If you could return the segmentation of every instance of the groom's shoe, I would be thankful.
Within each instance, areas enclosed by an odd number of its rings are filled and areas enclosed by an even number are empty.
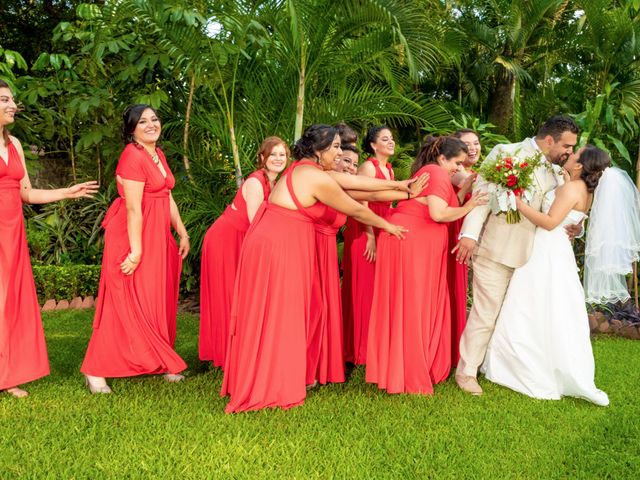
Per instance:
[[[476,378],[472,376],[460,375],[456,375],[455,378],[457,384],[461,390],[472,395],[482,395],[483,391],[478,382]]]

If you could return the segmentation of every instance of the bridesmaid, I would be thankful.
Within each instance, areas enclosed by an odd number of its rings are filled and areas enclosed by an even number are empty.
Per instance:
[[[375,272],[376,242],[380,232],[368,226],[362,225],[353,219],[349,219],[344,234],[343,265],[344,277],[342,285],[343,313],[345,344],[345,361],[354,364],[366,364],[368,328],[373,292],[373,285]],[[391,132],[386,126],[376,126],[369,129],[363,143],[363,151],[371,156],[358,167],[358,175],[382,179],[394,179],[394,174],[389,159],[395,152],[395,143]],[[392,202],[371,202],[367,204],[374,213],[385,218],[389,213]]]
[[[447,275],[451,308],[452,365],[457,365],[459,358],[459,348],[460,338],[466,324],[468,279],[468,264],[455,262],[455,255],[450,252],[448,258],[448,264]],[[479,136],[473,129],[460,129],[452,135],[464,142],[468,150],[468,154],[459,171],[453,175],[452,180],[459,203],[462,204],[470,199],[473,183],[477,175],[472,169],[480,158],[481,148]],[[462,217],[448,224],[449,232],[449,245],[456,245],[464,217]]]
[[[184,379],[179,373],[186,368],[186,364],[174,350],[178,293],[182,261],[190,250],[189,238],[171,194],[175,181],[164,154],[157,144],[161,131],[160,121],[155,110],[147,105],[139,104],[128,107],[123,114],[123,137],[125,146],[115,171],[119,196],[110,207],[103,222],[105,230],[105,242],[98,298],[92,334],[81,370],[85,375],[88,388],[93,393],[112,393],[104,377],[126,377],[147,374],[164,374],[165,381],[176,382]],[[172,226],[180,238],[179,248],[171,232]]]
[[[356,175],[359,161],[360,151],[355,145],[342,143],[341,145],[342,153],[339,157],[337,165],[335,171],[347,173],[352,175]]]
[[[343,352],[342,309],[340,291],[340,277],[338,268],[337,233],[346,220],[347,216],[328,206],[326,213],[315,226],[316,262],[312,294],[310,327],[307,333],[307,382],[308,388],[321,384],[341,382],[345,381]],[[320,167],[339,183],[352,198],[361,201],[395,201],[415,197],[422,191],[428,179],[428,175],[423,175],[408,187],[408,182],[392,182],[351,175],[345,179],[345,173],[340,172],[342,158],[358,150],[351,145],[341,144],[342,154],[337,157],[338,161],[329,163],[324,158],[319,162]],[[396,189],[376,190],[377,185],[387,188],[397,183]]]
[[[22,204],[43,204],[71,198],[90,198],[98,189],[95,181],[78,184],[69,188],[46,190],[32,188],[28,175],[23,151],[20,141],[8,133],[7,125],[13,123],[17,107],[8,84],[0,79],[0,311],[0,389],[18,398],[26,397],[29,393],[20,386],[50,374],[44,334],[27,245]]]
[[[207,231],[203,241],[201,267],[201,304],[199,346],[199,358],[203,361],[211,361],[217,367],[224,367],[228,335],[229,316],[240,250],[246,233],[259,207],[268,197],[277,177],[284,169],[289,161],[289,149],[285,142],[278,137],[272,136],[263,141],[257,155],[258,169],[250,174],[239,190],[232,203]]]
[[[380,235],[367,356],[366,381],[375,384],[391,393],[433,393],[433,384],[444,381],[449,374],[451,363],[450,313],[447,280],[448,235],[446,223],[462,217],[475,206],[485,202],[484,194],[478,194],[460,208],[451,183],[451,176],[466,157],[467,146],[454,137],[429,137],[420,151],[412,167],[413,176],[430,173],[429,185],[418,198],[400,202],[388,220],[398,222],[409,226],[410,233],[405,241],[399,242],[384,233]]]
[[[293,154],[296,161],[276,184],[267,202],[262,205],[246,236],[240,256],[231,317],[229,344],[225,365],[221,395],[231,395],[226,409],[228,413],[274,407],[289,408],[303,403],[306,396],[306,370],[307,332],[311,316],[311,299],[315,262],[315,224],[319,224],[333,209],[384,230],[397,237],[403,237],[404,228],[389,223],[349,197],[335,180],[321,170],[320,164],[331,165],[341,151],[340,140],[335,128],[327,125],[314,125],[307,129],[294,147]]]

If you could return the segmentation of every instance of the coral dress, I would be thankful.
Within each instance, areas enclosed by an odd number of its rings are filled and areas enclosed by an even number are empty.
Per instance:
[[[311,322],[308,334],[307,367],[307,384],[312,384],[316,379],[322,384],[344,382],[343,333],[342,310],[340,290],[340,279],[338,267],[337,236],[338,231],[346,221],[346,216],[333,208],[327,207],[325,214],[315,226],[316,232],[316,266],[312,293]]]
[[[215,366],[220,367],[224,366],[228,337],[229,320],[237,268],[242,244],[250,224],[247,212],[247,205],[240,187],[233,201],[207,231],[202,246],[201,268],[199,358],[203,361],[212,361]],[[264,199],[268,198],[270,191],[269,182],[263,170],[257,170],[247,177],[259,179],[263,189]]]
[[[232,307],[229,340],[221,395],[231,395],[226,409],[227,413],[274,407],[290,408],[302,404],[306,396],[306,369],[307,335],[311,321],[311,300],[315,263],[315,225],[326,213],[327,206],[319,202],[307,208],[301,207],[294,193],[291,174],[299,165],[318,165],[304,160],[293,164],[284,174],[287,187],[297,206],[296,211],[267,202],[261,206],[245,238],[240,257]]]
[[[14,387],[37,379],[49,374],[49,365],[44,334],[27,245],[19,183],[26,173],[14,144],[8,142],[8,164],[0,157],[0,390]]]
[[[401,240],[386,233],[382,233],[379,241],[374,293],[368,343],[366,381],[375,384],[391,393],[433,393],[433,384],[444,381],[449,375],[451,364],[451,321],[447,283],[448,231],[446,223],[438,223],[431,219],[428,207],[413,199],[401,202],[390,216],[389,222],[406,226],[409,231],[405,239]],[[451,206],[459,205],[447,171],[437,165],[428,165],[417,171],[416,176],[426,173],[430,173],[430,181],[420,196],[434,195],[443,199]]]
[[[464,217],[452,222],[448,223],[449,242],[448,249],[448,269],[447,274],[451,311],[452,365],[457,365],[460,357],[459,350],[460,339],[466,323],[467,309],[468,269],[467,265],[455,261],[455,253],[450,252],[457,243]],[[466,195],[465,202],[471,197],[471,193]],[[454,191],[457,195],[458,189],[454,185]]]
[[[173,348],[176,334],[176,316],[181,263],[176,242],[171,232],[170,217],[170,191],[176,183],[161,149],[155,149],[167,174],[165,179],[146,151],[132,143],[125,147],[115,171],[121,178],[145,183],[142,201],[142,258],[132,276],[121,273],[120,265],[130,251],[127,226],[127,215],[123,187],[118,183],[119,197],[111,205],[102,224],[105,229],[105,242],[100,283],[92,334],[81,370],[85,374],[102,377],[124,377],[146,374],[179,373],[187,366]]]
[[[373,294],[374,279],[376,268],[375,263],[367,261],[364,256],[367,240],[365,226],[349,217],[344,233],[342,298],[343,306],[344,340],[344,351],[345,361],[357,364],[366,364],[368,330]],[[375,213],[384,219],[389,215],[391,208],[391,202],[369,202],[368,206]],[[375,178],[382,179],[387,179],[383,173],[378,160],[374,158],[367,159],[374,165],[376,173]],[[386,167],[390,178],[395,179],[391,164],[387,162]],[[374,228],[374,232],[378,241],[380,233],[380,229]]]

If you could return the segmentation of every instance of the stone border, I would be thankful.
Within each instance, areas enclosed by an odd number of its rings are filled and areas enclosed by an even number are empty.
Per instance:
[[[54,299],[50,299],[46,301],[43,305],[41,309],[42,312],[54,311],[72,309],[86,309],[91,308],[95,306],[95,300],[93,296],[88,296],[83,299],[82,297],[75,297],[70,301],[63,299],[58,302]]]
[[[623,321],[616,319],[609,321],[608,317],[601,312],[596,312],[588,315],[591,333],[604,333],[616,335],[631,339],[640,340],[640,324],[633,323],[628,321]]]

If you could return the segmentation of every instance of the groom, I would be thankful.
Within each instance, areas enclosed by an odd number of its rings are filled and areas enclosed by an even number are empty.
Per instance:
[[[460,357],[455,376],[458,386],[467,393],[481,396],[482,390],[476,379],[478,369],[482,363],[512,275],[515,269],[525,264],[531,253],[536,227],[525,218],[515,224],[508,224],[504,215],[492,215],[488,204],[474,208],[466,217],[461,229],[460,240],[454,250],[457,262],[468,263],[473,256],[473,305],[460,341]],[[543,164],[534,171],[534,182],[535,192],[530,203],[532,207],[541,210],[545,193],[555,189],[562,182],[561,167],[572,153],[577,141],[578,127],[572,118],[564,116],[555,116],[548,119],[540,128],[536,136],[515,144],[496,145],[488,155],[484,162],[492,162],[501,157],[510,156],[520,161],[541,153]],[[473,190],[486,190],[488,183],[479,177]],[[581,230],[581,226],[569,226],[568,233],[573,235]]]

